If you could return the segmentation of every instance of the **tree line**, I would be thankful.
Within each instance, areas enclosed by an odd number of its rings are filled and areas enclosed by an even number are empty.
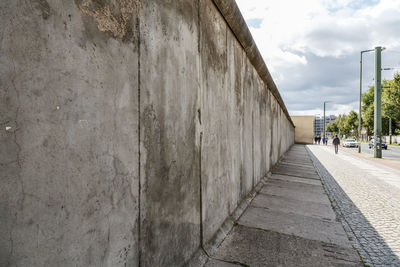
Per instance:
[[[382,85],[382,135],[389,135],[389,120],[392,119],[392,134],[396,135],[400,135],[400,73],[395,73],[393,80],[383,80]],[[339,115],[337,119],[327,125],[327,132],[340,133],[340,135],[353,136],[358,136],[358,113],[353,110],[348,114]],[[366,127],[368,136],[373,135],[374,123],[374,86],[370,86],[367,92],[363,94],[362,101],[362,127]]]

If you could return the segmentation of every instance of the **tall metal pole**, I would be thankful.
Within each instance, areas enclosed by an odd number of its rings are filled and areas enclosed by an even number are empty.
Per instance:
[[[358,153],[361,153],[361,118],[361,110],[362,92],[362,57],[363,51],[361,51],[360,56],[360,93],[359,110],[359,117],[358,134],[358,140],[359,144],[358,149]]]
[[[382,47],[375,47],[375,73],[374,108],[374,158],[382,158],[382,154],[381,137],[382,129],[381,106],[381,55]]]
[[[324,103],[324,107],[323,122],[323,137],[325,141],[326,134],[325,130],[326,124],[326,119],[325,112],[326,100]]]

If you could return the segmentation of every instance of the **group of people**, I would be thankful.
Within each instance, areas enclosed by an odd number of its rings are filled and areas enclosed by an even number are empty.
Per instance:
[[[335,150],[335,154],[339,153],[338,152],[338,148],[340,144],[340,140],[338,136],[336,134],[335,137],[333,139],[332,143],[334,146]],[[320,144],[321,142],[321,136],[315,136],[314,139],[314,144]],[[328,137],[322,137],[322,144],[327,145],[328,143]]]
[[[320,144],[321,142],[321,136],[315,136],[314,139],[314,144]],[[322,144],[327,145],[328,143],[328,137],[323,137],[322,140]]]

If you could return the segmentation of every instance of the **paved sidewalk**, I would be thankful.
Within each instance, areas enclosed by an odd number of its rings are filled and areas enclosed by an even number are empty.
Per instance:
[[[320,146],[308,146],[315,164],[333,204],[335,210],[352,240],[353,245],[358,251],[366,264],[372,266],[400,266],[400,171],[395,168],[390,168],[389,160],[379,159],[372,159],[341,148],[338,155],[335,155],[331,146],[326,147]]]
[[[360,258],[352,246],[341,224],[337,220],[329,199],[323,188],[319,177],[304,145],[295,145],[285,156],[278,166],[274,168],[271,176],[265,179],[264,185],[215,252],[211,255],[211,259],[204,265],[209,267],[216,266],[220,267],[239,266],[362,266]]]

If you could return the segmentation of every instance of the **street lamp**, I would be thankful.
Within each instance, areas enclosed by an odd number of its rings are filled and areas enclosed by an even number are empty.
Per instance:
[[[374,49],[368,49],[370,50],[365,50],[361,51],[360,56],[360,93],[359,110],[359,117],[358,134],[358,142],[360,143],[358,147],[358,153],[361,153],[361,116],[361,110],[362,92],[362,57],[363,53],[370,52],[374,51]]]
[[[375,47],[375,73],[374,108],[374,158],[382,158],[382,146],[381,137],[382,127],[381,106],[381,95],[382,91],[381,86],[381,52],[386,49],[383,47]]]

